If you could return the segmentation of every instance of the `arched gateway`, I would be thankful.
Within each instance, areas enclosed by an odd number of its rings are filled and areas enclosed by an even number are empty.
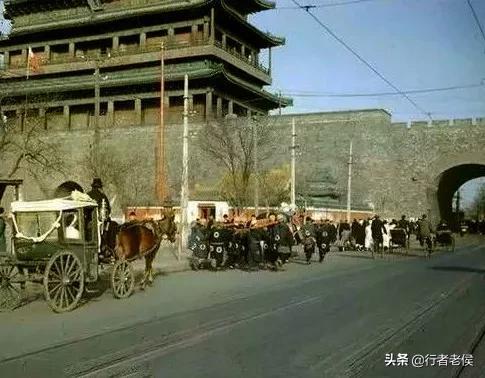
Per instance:
[[[81,185],[73,181],[66,181],[57,187],[54,192],[54,198],[60,198],[65,197],[70,195],[72,191],[76,190],[81,192],[85,192]]]
[[[461,164],[446,170],[439,175],[436,193],[436,199],[438,206],[440,217],[449,221],[454,221],[452,204],[454,193],[464,184],[473,179],[485,176],[485,164]]]

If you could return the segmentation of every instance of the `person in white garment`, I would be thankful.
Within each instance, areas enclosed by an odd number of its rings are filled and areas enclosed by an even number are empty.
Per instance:
[[[78,230],[77,217],[77,216],[73,214],[69,214],[66,219],[66,224],[68,224],[65,231],[65,235],[66,239],[79,239],[80,237],[80,231]]]
[[[384,228],[386,232],[383,232],[383,246],[384,250],[388,250],[390,246],[390,226],[387,220],[384,220]]]
[[[364,225],[365,229],[365,246],[364,244],[365,249],[369,251],[372,250],[373,246],[373,242],[371,225],[372,221],[365,221]]]

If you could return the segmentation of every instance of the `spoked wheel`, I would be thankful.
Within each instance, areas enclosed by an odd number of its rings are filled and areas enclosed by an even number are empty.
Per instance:
[[[22,294],[21,283],[23,282],[21,273],[16,266],[10,265],[0,265],[0,312],[5,311],[11,311],[20,306],[22,297],[21,292]]]
[[[456,238],[452,237],[450,242],[451,242],[448,246],[449,251],[454,252],[455,250],[455,239]]]
[[[71,252],[67,251],[61,251],[52,256],[46,267],[43,280],[45,297],[47,302],[53,311],[60,313],[73,310],[77,305],[80,300],[84,290],[84,272],[83,267],[79,258]]]
[[[112,272],[111,279],[111,283],[114,297],[119,299],[123,299],[129,297],[133,293],[135,281],[134,269],[131,263],[125,260],[118,260],[115,264]]]

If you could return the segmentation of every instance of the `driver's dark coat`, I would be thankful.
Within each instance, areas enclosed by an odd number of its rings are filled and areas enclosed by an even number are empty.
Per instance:
[[[111,208],[109,200],[105,193],[100,190],[97,188],[93,188],[90,192],[86,193],[97,202],[99,214],[101,214],[102,204],[104,198],[105,202],[107,217],[109,218],[111,213]]]

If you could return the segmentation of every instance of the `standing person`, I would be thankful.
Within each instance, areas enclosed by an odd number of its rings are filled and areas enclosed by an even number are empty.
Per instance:
[[[356,236],[356,246],[359,251],[361,251],[364,249],[365,243],[365,229],[364,222],[363,220],[359,220],[357,224],[358,224],[358,226]]]
[[[406,216],[404,215],[403,214],[401,218],[397,223],[397,227],[400,228],[404,229],[407,235],[411,234],[410,233],[410,223],[406,220]]]
[[[279,252],[279,256],[278,261],[280,265],[282,265],[288,262],[291,256],[292,251],[292,247],[295,241],[293,235],[293,231],[291,225],[291,220],[287,219],[283,214],[279,214],[277,218],[279,222],[278,226],[278,233],[280,237]]]
[[[364,222],[365,238],[364,244],[365,250],[369,251],[372,250],[373,246],[372,233],[371,227],[371,223],[372,221],[367,220]]]
[[[384,224],[383,240],[383,244],[384,250],[388,250],[390,246],[390,226],[386,219],[385,221],[384,219],[383,226]]]
[[[271,268],[277,271],[277,261],[279,257],[279,246],[280,242],[279,227],[279,222],[275,214],[271,213],[269,216],[269,224],[267,227],[267,232],[266,232],[268,243],[267,259]]]
[[[111,212],[111,208],[109,200],[105,193],[102,191],[103,186],[102,182],[100,178],[94,178],[91,185],[92,189],[87,193],[91,198],[97,202],[99,214],[101,218],[106,220],[110,218]],[[105,213],[101,215],[101,211],[104,209]],[[102,206],[104,202],[104,207]]]
[[[5,209],[2,207],[0,207],[0,254],[6,252],[6,228]]]
[[[380,219],[379,215],[375,215],[374,219],[371,226],[372,236],[374,247],[373,251],[376,252],[382,251],[383,245],[383,236],[386,231],[384,227],[384,224]]]

